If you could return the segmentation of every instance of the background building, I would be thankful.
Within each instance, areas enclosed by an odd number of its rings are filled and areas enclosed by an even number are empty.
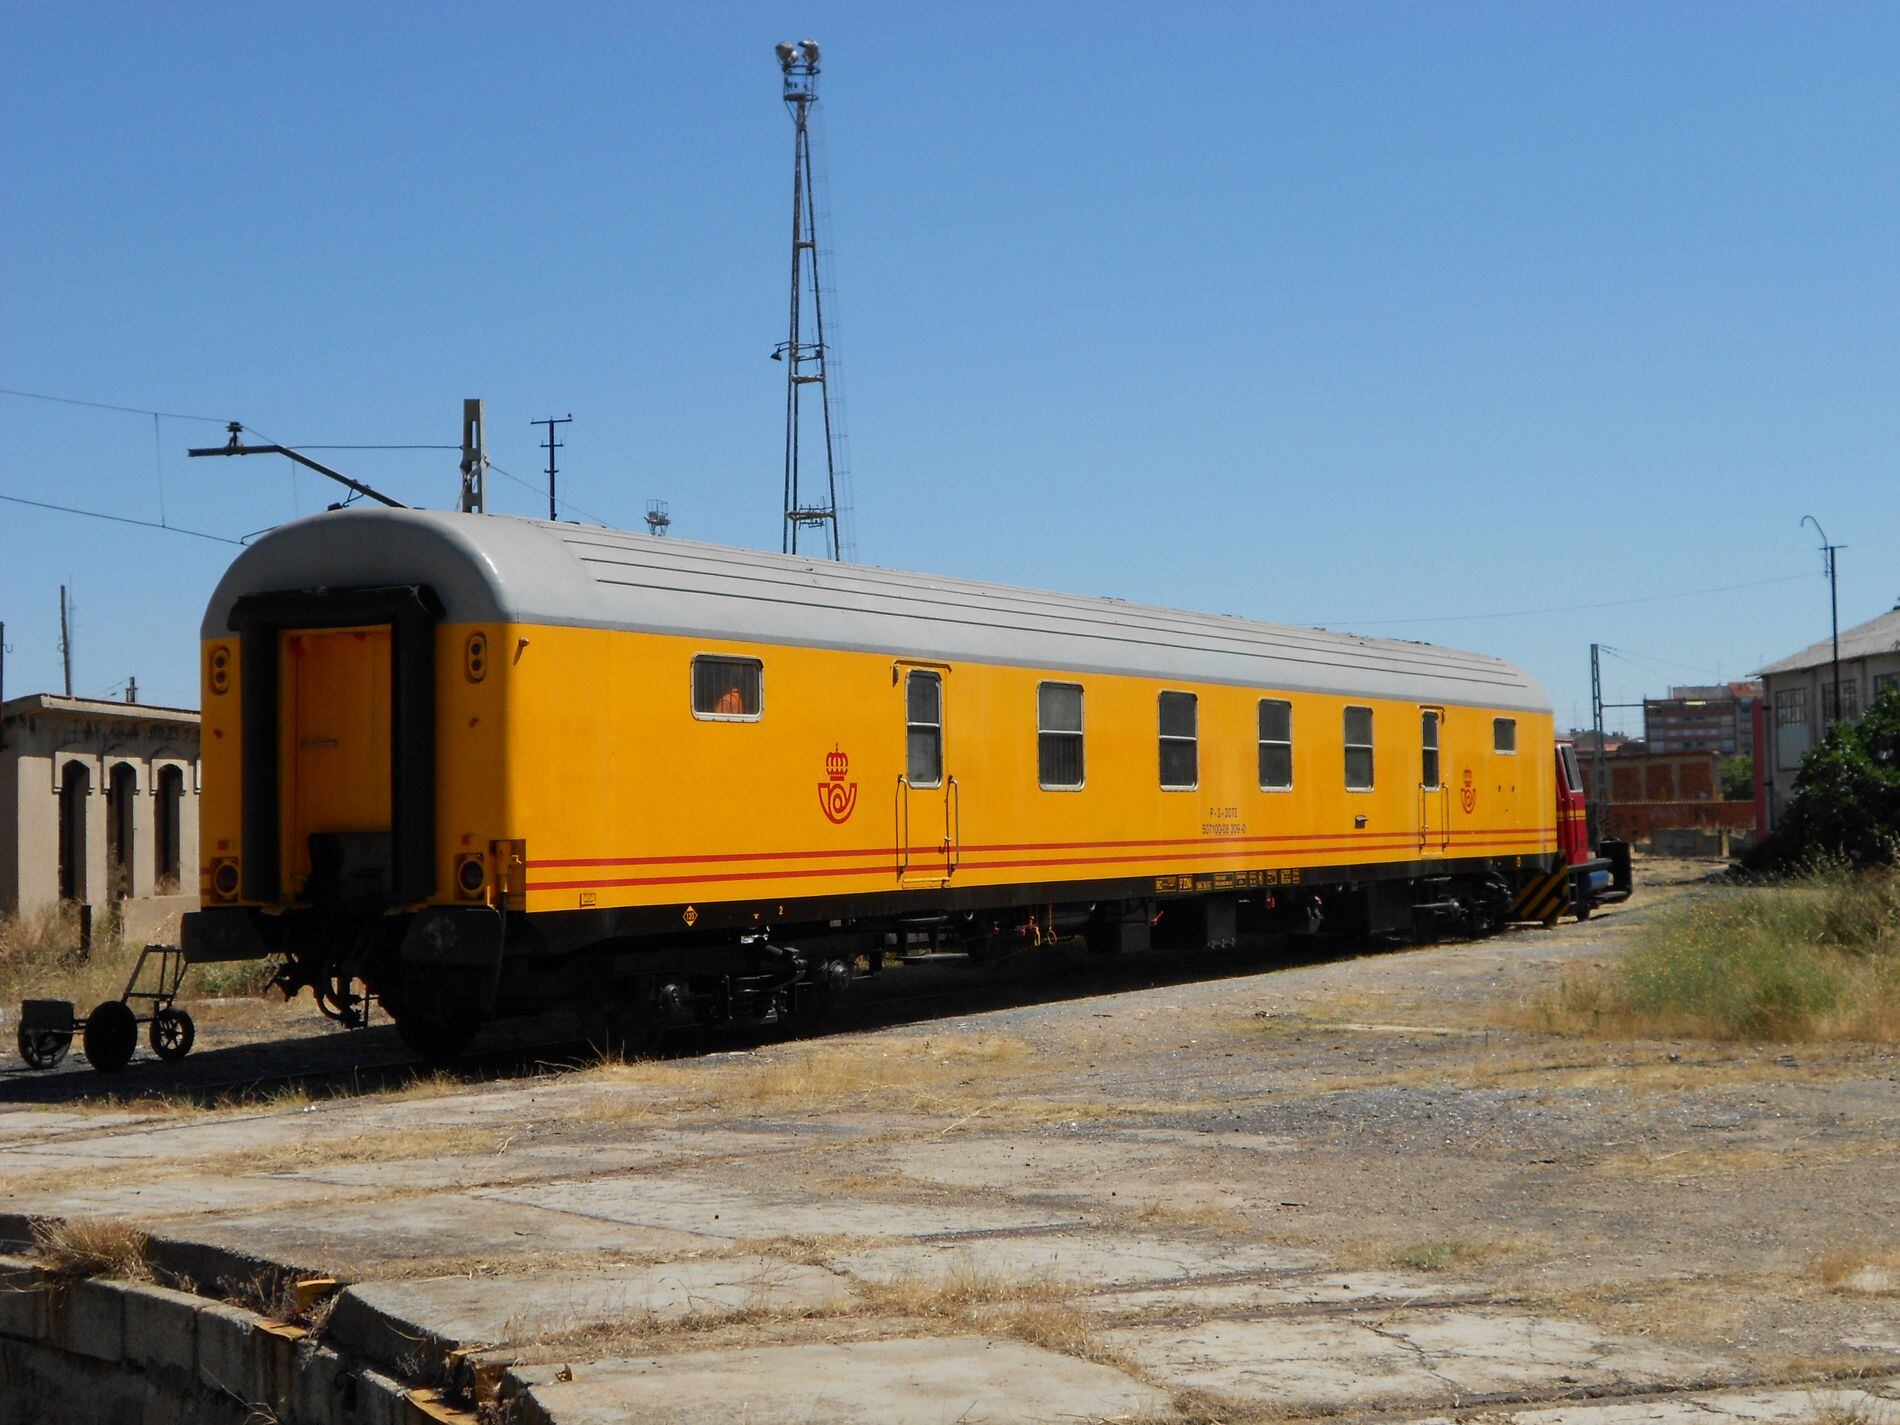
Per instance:
[[[1644,699],[1644,741],[1653,753],[1713,752],[1724,756],[1753,754],[1753,709],[1763,692],[1760,682],[1742,681],[1716,685],[1671,687],[1668,698]]]
[[[197,891],[200,714],[196,711],[34,693],[0,704],[0,913],[32,912],[64,899],[97,906]]]
[[[1792,793],[1795,774],[1802,758],[1837,717],[1834,694],[1834,644],[1831,635],[1762,669],[1765,747],[1757,765],[1766,830],[1771,829]],[[1891,611],[1839,633],[1840,720],[1858,721],[1863,709],[1889,687],[1900,685],[1900,605]]]

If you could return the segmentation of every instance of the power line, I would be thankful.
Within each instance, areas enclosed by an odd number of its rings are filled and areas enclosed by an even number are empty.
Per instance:
[[[1552,606],[1522,610],[1410,619],[1360,620],[1327,620],[1317,622],[1317,627],[1358,627],[1427,624],[1490,620],[1633,606],[1763,587],[1811,578],[1813,574],[1803,573],[1747,582],[1617,600],[1562,606]]]
[[[224,423],[226,418],[205,416],[156,410],[8,388],[0,388],[1,395],[111,411],[172,419]]]
[[[575,428],[617,454],[642,476],[656,480],[700,500],[742,513],[763,514],[767,512],[764,507],[740,504],[717,497],[658,472],[587,424],[575,418]]]
[[[183,527],[46,502],[0,493],[0,500],[43,509],[184,535],[236,545],[243,544],[240,540]]]
[[[515,483],[540,495],[542,491],[540,486],[513,474],[490,460],[487,464],[487,468]],[[584,516],[595,523],[604,527],[613,528],[612,522],[581,507],[564,498],[558,502],[562,507]]]

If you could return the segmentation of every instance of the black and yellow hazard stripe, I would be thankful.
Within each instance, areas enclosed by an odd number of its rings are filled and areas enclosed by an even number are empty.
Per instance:
[[[1568,903],[1570,892],[1570,880],[1568,868],[1562,868],[1549,874],[1529,880],[1520,890],[1513,904],[1509,917],[1511,921],[1552,923],[1560,915]]]

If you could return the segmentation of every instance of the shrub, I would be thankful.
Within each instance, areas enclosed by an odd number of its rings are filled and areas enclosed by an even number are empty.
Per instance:
[[[1887,868],[1858,872],[1835,866],[1772,885],[1726,887],[1656,916],[1627,954],[1607,968],[1574,970],[1539,1008],[1545,1026],[1571,1032],[1683,1035],[1728,1040],[1778,1040],[1812,1038],[1881,1039],[1900,1027],[1900,874]]]
[[[1796,777],[1793,796],[1776,829],[1747,859],[1750,869],[1781,872],[1829,859],[1860,866],[1894,863],[1900,842],[1900,689],[1888,689],[1857,724],[1835,723],[1819,744],[1804,757]]]

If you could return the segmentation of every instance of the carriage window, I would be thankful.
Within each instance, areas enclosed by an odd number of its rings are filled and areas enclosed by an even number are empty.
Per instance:
[[[907,744],[907,781],[911,786],[923,788],[939,786],[942,780],[942,676],[933,672],[913,670],[907,674],[906,696]]]
[[[1516,723],[1514,718],[1494,718],[1494,750],[1501,753],[1515,753],[1517,749]]]
[[[1374,785],[1373,712],[1369,707],[1347,706],[1344,711],[1343,730],[1345,783],[1348,790],[1372,790]]]
[[[1190,790],[1198,784],[1197,696],[1193,694],[1174,692],[1161,692],[1158,702],[1160,786],[1167,790]]]
[[[1083,712],[1083,689],[1076,684],[1043,683],[1038,686],[1037,708],[1039,785],[1044,789],[1078,789],[1084,784]]]
[[[692,704],[694,717],[713,720],[758,720],[762,710],[762,663],[758,660],[699,655],[692,662]]]
[[[1258,709],[1258,782],[1262,790],[1286,790],[1292,787],[1291,707],[1290,702],[1277,700],[1261,700]]]
[[[1421,787],[1430,790],[1437,790],[1441,785],[1440,775],[1439,736],[1441,713],[1436,710],[1421,710]]]

